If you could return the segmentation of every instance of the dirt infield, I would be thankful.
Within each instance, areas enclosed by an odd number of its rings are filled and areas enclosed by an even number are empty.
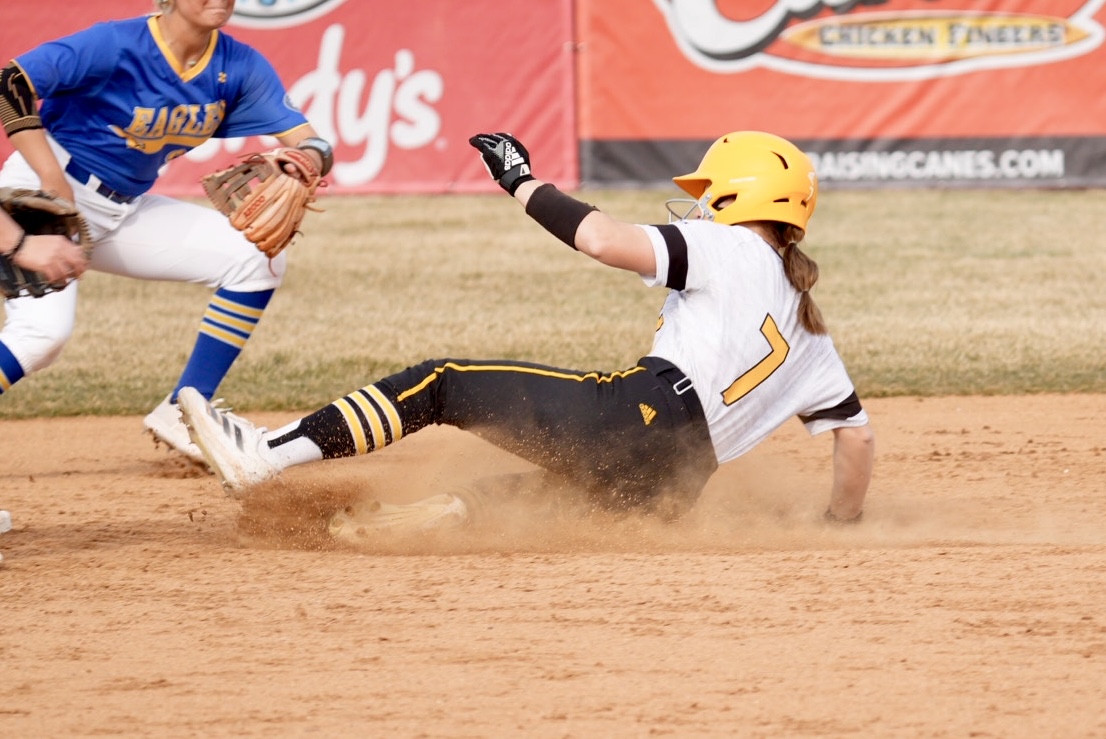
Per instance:
[[[1,421],[0,507],[12,511],[15,529],[0,537],[0,736],[385,736],[1102,737],[1106,729],[1106,395],[870,400],[878,447],[877,473],[863,525],[828,529],[817,520],[827,500],[829,437],[810,439],[795,421],[748,456],[721,469],[688,521],[666,529],[631,520],[550,527],[521,521],[407,549],[367,553],[332,547],[321,533],[321,517],[344,500],[367,492],[397,500],[427,494],[490,469],[524,469],[526,465],[459,431],[432,428],[371,457],[292,469],[245,504],[225,498],[212,476],[182,464],[143,435],[140,417]],[[254,419],[276,426],[291,415],[261,415]]]

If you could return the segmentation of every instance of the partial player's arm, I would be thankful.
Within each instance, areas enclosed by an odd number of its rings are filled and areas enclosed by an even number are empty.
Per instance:
[[[24,269],[42,274],[45,279],[51,282],[62,282],[80,277],[87,269],[88,261],[83,249],[65,236],[51,234],[10,236],[5,232],[0,238],[0,242],[6,246],[0,248],[0,259],[5,259]]]
[[[554,186],[534,178],[531,172],[528,151],[518,140],[506,133],[477,134],[469,141],[479,151],[490,175],[510,194],[523,205],[529,215],[547,230],[568,245],[606,265],[645,275],[655,275],[656,263],[652,245],[646,232],[639,226],[614,219],[591,206],[561,192]]]
[[[833,482],[830,503],[826,513],[826,519],[835,522],[854,522],[859,520],[863,510],[864,501],[870,484],[874,462],[875,446],[874,435],[869,424],[856,427],[839,427],[834,429]]]
[[[0,121],[14,148],[21,153],[31,167],[39,176],[41,190],[52,193],[65,200],[73,203],[73,192],[60,164],[49,145],[38,111],[38,101],[29,82],[20,67],[13,61],[0,70]]]
[[[26,295],[37,297],[64,287],[71,280],[80,276],[88,267],[87,251],[89,247],[87,230],[75,208],[70,204],[38,191],[0,188],[0,297],[11,298]]]
[[[656,260],[651,242],[645,231],[637,225],[618,220],[596,209],[592,210],[578,221],[570,246],[606,265],[645,275],[653,275],[656,271]],[[535,179],[522,185],[516,190],[515,197],[524,207],[529,215],[549,230],[546,223],[552,220],[571,219],[579,204],[590,207],[559,191],[554,186]]]

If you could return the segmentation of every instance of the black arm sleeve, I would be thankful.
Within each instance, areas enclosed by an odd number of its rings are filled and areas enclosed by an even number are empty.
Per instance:
[[[13,60],[0,71],[0,123],[8,136],[24,130],[44,128],[37,110],[37,99],[23,71]]]
[[[597,208],[589,204],[584,203],[561,192],[552,184],[546,183],[539,186],[531,195],[524,211],[548,231],[570,247],[576,250],[575,239],[576,231],[584,218]]]

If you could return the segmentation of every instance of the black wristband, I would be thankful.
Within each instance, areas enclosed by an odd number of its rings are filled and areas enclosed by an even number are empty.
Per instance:
[[[320,172],[320,176],[326,176],[330,171],[334,162],[333,148],[327,140],[317,137],[309,137],[299,142],[296,148],[301,149],[312,149],[316,151],[320,154],[322,161],[322,166]]]
[[[21,291],[18,286],[19,282],[17,275],[17,268],[12,261],[10,255],[0,254],[0,298],[6,299],[18,297]]]
[[[506,190],[509,195],[514,196],[519,186],[526,182],[536,179],[529,172],[529,168],[516,167],[503,175],[499,181],[501,186]],[[519,170],[513,175],[510,173]]]
[[[570,247],[576,250],[575,235],[581,223],[587,215],[598,209],[594,206],[580,201],[559,191],[553,184],[545,183],[533,191],[526,205],[526,213],[548,231]]]
[[[21,235],[18,240],[17,240],[13,249],[6,254],[10,258],[14,258],[15,256],[20,250],[24,245],[28,234],[24,230]]]

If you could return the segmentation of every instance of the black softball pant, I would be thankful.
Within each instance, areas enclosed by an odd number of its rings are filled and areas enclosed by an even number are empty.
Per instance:
[[[432,424],[444,424],[468,431],[584,489],[596,504],[612,510],[645,508],[668,517],[683,514],[695,501],[717,465],[704,414],[691,382],[670,361],[644,356],[635,367],[611,373],[586,372],[508,360],[437,359],[415,365],[346,396],[302,421],[299,429],[321,447],[326,458],[350,456],[384,446]]]

